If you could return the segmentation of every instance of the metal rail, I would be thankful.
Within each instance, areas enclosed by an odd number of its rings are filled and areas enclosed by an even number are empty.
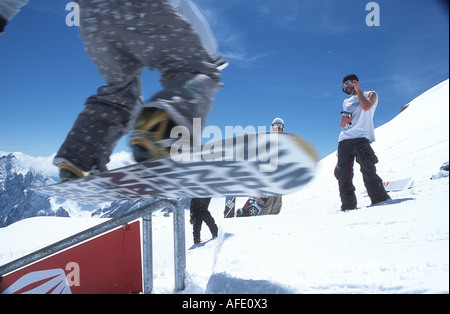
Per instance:
[[[185,220],[184,209],[177,201],[171,200],[158,200],[151,204],[142,207],[119,217],[112,219],[41,249],[4,265],[0,267],[0,276],[4,275],[32,263],[87,240],[115,228],[142,217],[143,225],[143,277],[144,293],[150,293],[153,289],[153,265],[152,242],[152,213],[165,208],[169,208],[173,210],[174,227],[174,250],[175,290],[178,291],[184,290],[185,286],[186,257],[185,240]]]

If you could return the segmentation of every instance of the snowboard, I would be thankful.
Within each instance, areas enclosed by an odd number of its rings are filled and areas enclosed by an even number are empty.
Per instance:
[[[398,204],[408,201],[415,200],[415,198],[409,197],[405,198],[401,198],[393,199],[392,198],[383,202],[378,203],[367,206],[367,208],[378,207],[382,206]]]
[[[387,192],[393,192],[402,191],[407,189],[411,189],[414,185],[414,180],[411,178],[407,178],[403,179],[383,182],[384,187]]]
[[[233,218],[235,215],[235,209],[236,201],[236,197],[226,197],[224,214],[224,218]]]
[[[253,195],[270,196],[291,194],[306,184],[313,178],[318,158],[312,147],[305,141],[294,134],[286,133],[258,132],[260,133],[239,135],[190,149],[186,152],[175,151],[168,156],[138,163],[84,178],[31,189],[37,192],[87,204],[92,204],[130,199],[169,198],[246,197]]]
[[[408,189],[412,189],[414,186],[414,180],[411,178],[405,178],[403,179],[396,180],[390,181],[384,181],[383,183],[384,189],[385,187],[386,192],[396,192],[403,191]],[[368,196],[367,194],[367,190],[365,190],[361,193],[365,195],[363,196]]]

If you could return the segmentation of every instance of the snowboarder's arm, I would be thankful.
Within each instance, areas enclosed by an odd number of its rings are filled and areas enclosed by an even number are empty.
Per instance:
[[[343,116],[341,121],[340,126],[343,130],[347,124],[350,124],[353,118],[350,116]]]
[[[354,87],[359,100],[360,104],[364,111],[367,111],[371,109],[373,105],[377,102],[377,95],[374,91],[370,93],[368,98],[364,97],[364,92],[361,90],[359,82],[355,80],[353,83],[353,87]]]
[[[360,104],[364,111],[366,111],[370,110],[377,101],[377,96],[376,92],[372,92],[370,93],[368,98],[365,97],[362,91],[357,93]]]

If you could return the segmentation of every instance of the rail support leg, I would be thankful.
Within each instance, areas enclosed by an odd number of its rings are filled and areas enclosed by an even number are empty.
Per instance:
[[[150,294],[153,289],[153,257],[152,250],[153,252],[152,243],[152,213],[148,213],[147,215],[143,216],[143,250],[143,274],[144,294]]]
[[[174,228],[174,253],[175,275],[175,291],[181,291],[185,289],[186,265],[186,256],[185,233],[185,215],[184,208],[179,205],[173,210]]]

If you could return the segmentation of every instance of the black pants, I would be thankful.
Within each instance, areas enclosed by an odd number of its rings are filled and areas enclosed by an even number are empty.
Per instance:
[[[205,211],[200,211],[194,214],[194,220],[193,231],[194,243],[199,243],[201,240],[200,234],[201,232],[202,223],[205,222],[209,229],[213,237],[217,237],[218,235],[218,228],[215,222],[214,218],[213,218],[208,210],[203,210]]]
[[[218,228],[213,217],[212,217],[210,211],[209,213],[208,208],[211,198],[202,199],[200,198],[195,198],[191,200],[190,213],[191,211],[191,218],[193,221],[193,231],[194,243],[200,243],[201,239],[200,235],[201,231],[202,223],[205,222],[209,229],[213,237],[218,237]]]
[[[355,188],[352,181],[354,174],[353,169],[355,160],[361,167],[361,171],[363,176],[363,180],[369,196],[373,204],[387,200],[388,196],[384,188],[382,180],[376,173],[375,163],[379,162],[368,140],[364,138],[359,138],[357,139],[345,140],[340,142],[338,148],[338,163],[335,169],[335,176],[339,183],[339,191],[342,204],[341,209],[354,209],[357,205],[357,201],[355,193]]]

